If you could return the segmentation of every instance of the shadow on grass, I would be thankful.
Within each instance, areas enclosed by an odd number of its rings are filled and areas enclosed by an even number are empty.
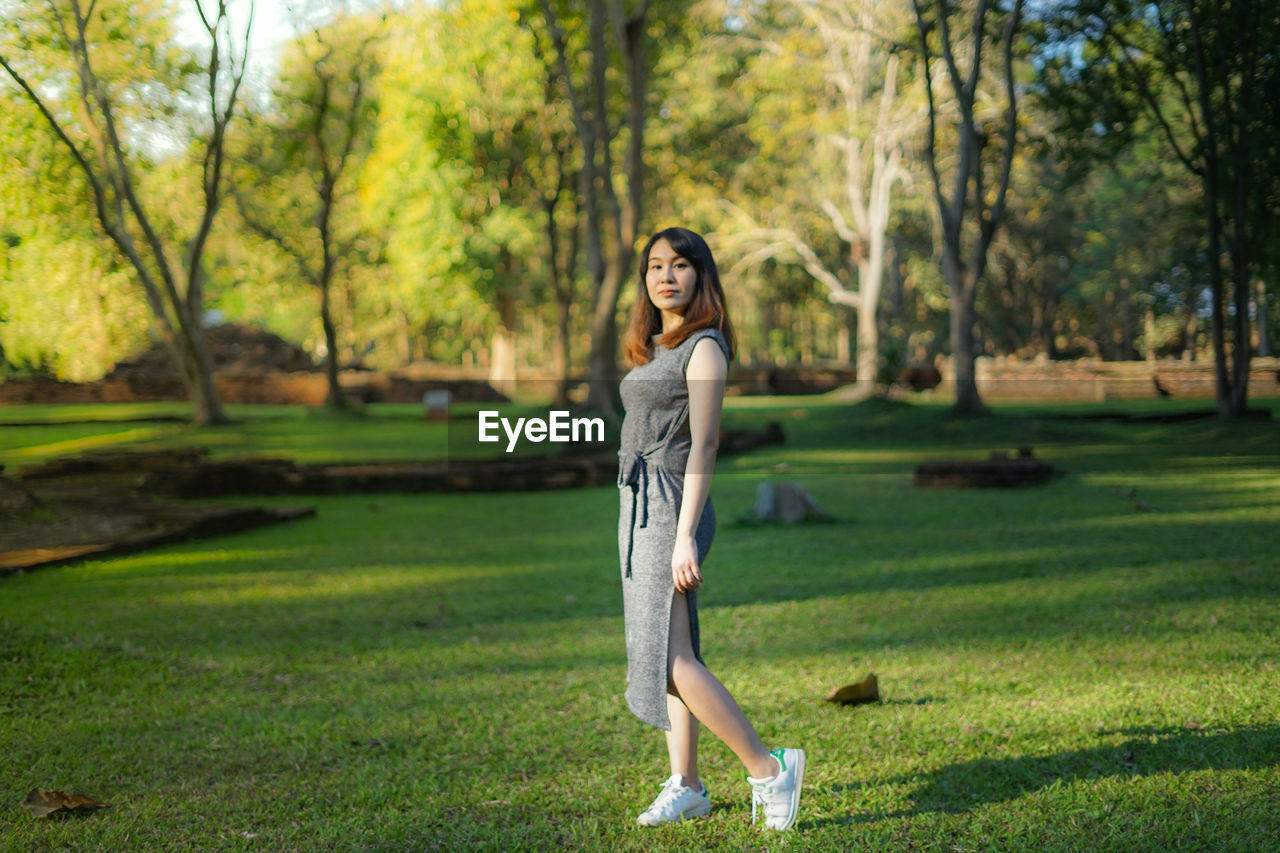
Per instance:
[[[1124,743],[1043,755],[979,759],[945,766],[922,778],[917,774],[881,779],[884,785],[918,785],[910,796],[913,808],[890,812],[859,814],[803,823],[801,827],[875,823],[896,818],[908,818],[927,813],[965,813],[986,805],[1010,801],[1057,784],[1213,770],[1260,770],[1280,766],[1280,724],[1244,726],[1228,732],[1208,732],[1186,727],[1134,728],[1098,732],[1099,736],[1125,735]],[[832,789],[833,793],[854,793],[874,786],[864,782]]]

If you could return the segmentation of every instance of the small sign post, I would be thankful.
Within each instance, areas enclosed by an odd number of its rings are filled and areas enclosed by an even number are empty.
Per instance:
[[[450,391],[446,389],[433,389],[425,392],[423,396],[423,404],[425,411],[426,420],[447,420],[449,416]]]

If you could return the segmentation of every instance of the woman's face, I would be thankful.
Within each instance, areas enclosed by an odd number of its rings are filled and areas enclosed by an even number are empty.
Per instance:
[[[666,239],[660,239],[651,247],[646,270],[646,287],[649,298],[663,315],[682,315],[693,298],[696,287],[697,273],[691,262],[682,256],[677,255]]]

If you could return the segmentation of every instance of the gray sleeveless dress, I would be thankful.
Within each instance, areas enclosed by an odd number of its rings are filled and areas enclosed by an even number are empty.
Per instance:
[[[628,663],[626,699],[633,714],[664,731],[671,729],[666,707],[670,618],[674,589],[671,565],[687,460],[691,445],[685,371],[697,341],[711,336],[729,358],[728,344],[718,331],[704,328],[671,349],[655,344],[651,361],[630,371],[621,382],[620,391],[625,413],[622,427],[618,484],[620,489],[619,540]],[[694,534],[700,564],[707,557],[715,532],[715,513],[709,496]],[[694,654],[701,660],[696,591],[686,593]]]

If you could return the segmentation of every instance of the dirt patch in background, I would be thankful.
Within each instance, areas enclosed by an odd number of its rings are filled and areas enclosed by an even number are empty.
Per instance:
[[[227,323],[205,329],[205,339],[214,372],[239,375],[278,372],[315,371],[319,368],[304,349],[258,327]],[[104,378],[108,380],[134,379],[142,377],[161,380],[180,378],[171,352],[167,346],[157,343],[147,350],[120,361]]]
[[[315,515],[313,507],[263,507],[160,500],[137,486],[137,471],[50,478],[23,483],[0,474],[0,576],[94,556],[130,553],[174,542],[212,537]]]

